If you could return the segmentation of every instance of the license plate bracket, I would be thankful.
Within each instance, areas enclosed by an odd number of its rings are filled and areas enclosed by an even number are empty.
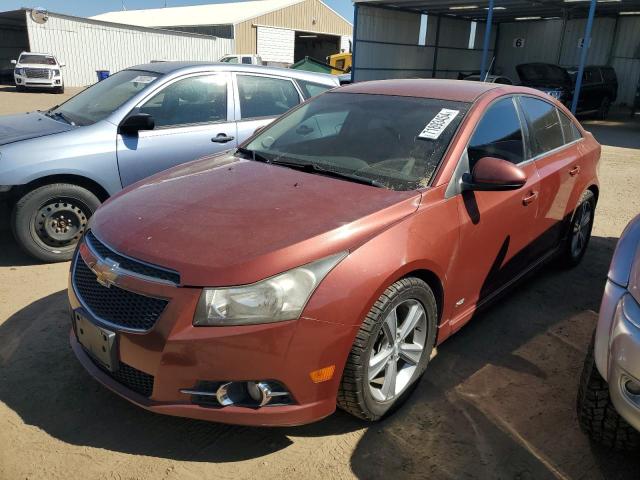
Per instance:
[[[99,326],[92,322],[80,311],[74,311],[74,317],[76,336],[79,342],[92,357],[100,363],[103,367],[112,372],[117,371],[119,366],[117,343],[117,334],[114,332]]]

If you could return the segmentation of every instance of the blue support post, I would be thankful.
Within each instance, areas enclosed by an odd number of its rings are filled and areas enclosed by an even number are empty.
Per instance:
[[[576,82],[573,95],[571,107],[571,112],[575,115],[582,85],[582,80],[584,72],[584,68],[587,60],[588,51],[591,41],[591,35],[596,6],[596,0],[591,0],[587,23],[585,28],[582,49],[579,68],[577,73]]]
[[[352,50],[352,56],[351,79],[351,83],[355,82],[356,53],[357,34],[358,12],[358,3],[354,3],[354,22],[353,27]]]
[[[487,63],[489,46],[491,34],[492,23],[494,4],[494,0],[489,0],[489,3],[487,19],[484,38],[483,47],[481,66],[480,80],[484,82],[485,76],[487,73]]]

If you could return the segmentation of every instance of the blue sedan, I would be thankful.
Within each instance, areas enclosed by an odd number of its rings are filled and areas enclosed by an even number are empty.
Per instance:
[[[13,205],[12,228],[18,244],[30,255],[49,262],[69,259],[91,216],[101,202],[128,185],[167,168],[210,154],[235,148],[255,131],[306,99],[340,85],[337,77],[303,71],[247,65],[160,62],[142,65],[123,70],[83,91],[63,104],[49,110],[0,117],[0,197]]]

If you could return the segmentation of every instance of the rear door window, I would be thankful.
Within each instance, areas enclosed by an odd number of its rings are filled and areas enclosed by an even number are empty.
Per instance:
[[[476,162],[483,157],[493,157],[505,160],[515,164],[521,163],[524,159],[524,146],[521,125],[513,100],[510,96],[492,104],[479,122],[467,149],[470,170],[472,170]]]
[[[563,145],[564,141],[563,131],[561,126],[559,117],[555,106],[542,100],[531,97],[522,96],[520,100],[527,122],[529,128],[532,156],[538,156],[550,151]]]
[[[264,76],[242,75],[238,75],[237,80],[240,108],[240,113],[242,119],[278,116],[300,103],[300,97],[296,88],[291,80]]]

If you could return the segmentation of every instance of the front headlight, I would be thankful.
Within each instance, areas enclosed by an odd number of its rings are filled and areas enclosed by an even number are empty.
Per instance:
[[[216,326],[243,325],[275,322],[298,319],[311,295],[326,275],[341,261],[347,256],[347,252],[341,252],[250,285],[234,287],[216,288],[205,288],[201,295],[193,322],[194,326]]]
[[[21,76],[24,75],[24,69],[22,68],[16,68],[15,71],[16,74]]]
[[[56,69],[54,69],[53,72],[53,76],[59,76],[60,74],[60,70]]]

